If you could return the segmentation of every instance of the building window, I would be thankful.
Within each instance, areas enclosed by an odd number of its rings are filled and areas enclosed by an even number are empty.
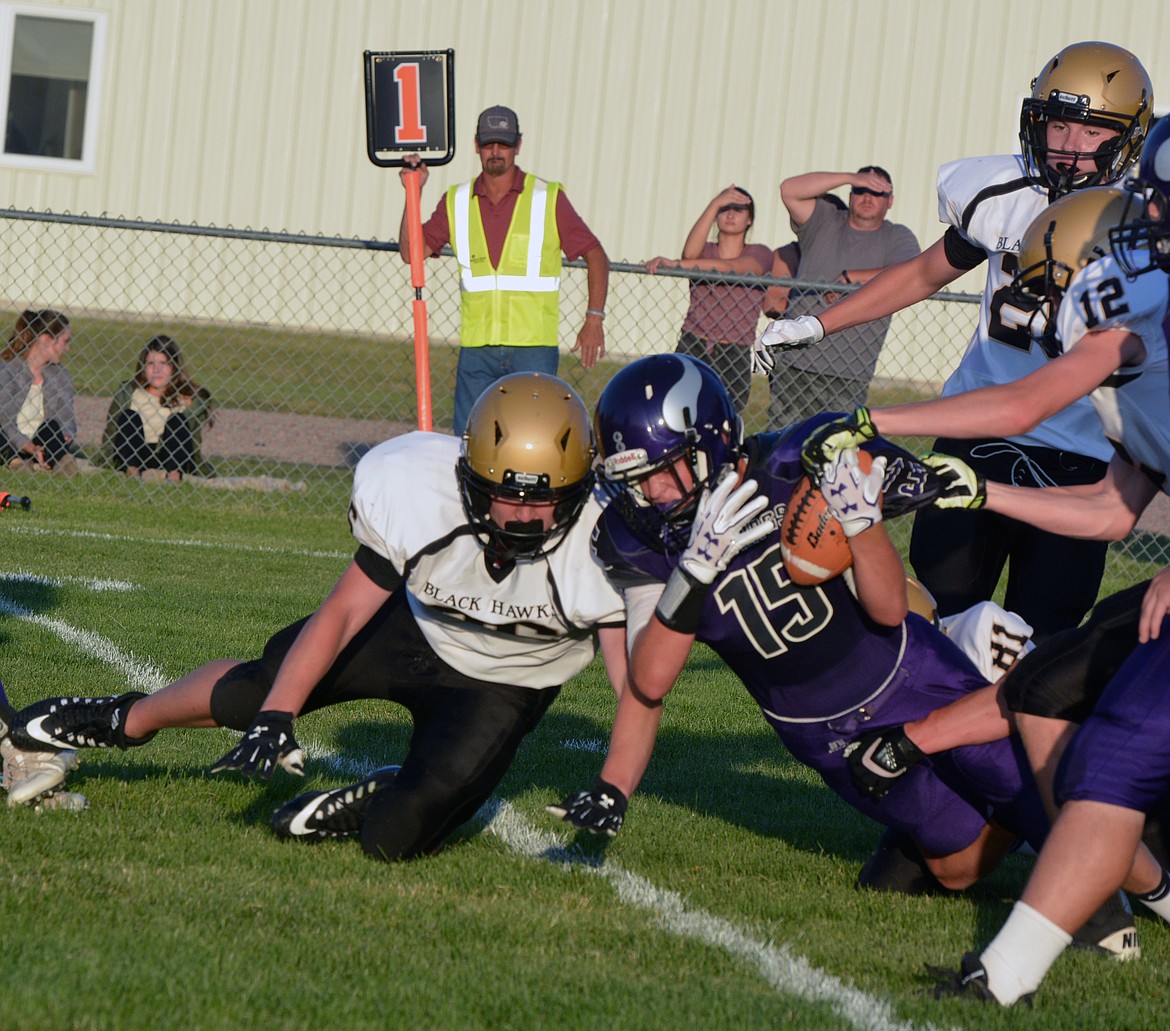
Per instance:
[[[0,4],[0,105],[6,113],[6,124],[0,166],[77,171],[93,171],[106,23],[106,13],[47,7]]]

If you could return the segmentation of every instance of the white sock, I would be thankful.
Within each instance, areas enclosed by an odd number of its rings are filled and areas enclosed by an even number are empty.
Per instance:
[[[1002,1005],[1010,1005],[1024,995],[1035,991],[1052,965],[1072,940],[1071,936],[1034,909],[1017,901],[1004,925],[980,957],[988,978],[988,988]]]
[[[1170,878],[1163,869],[1160,885],[1152,892],[1135,896],[1142,904],[1166,921],[1170,922]]]

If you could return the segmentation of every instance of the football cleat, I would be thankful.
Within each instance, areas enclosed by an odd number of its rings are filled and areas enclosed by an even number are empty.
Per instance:
[[[302,793],[276,809],[271,818],[271,825],[278,837],[317,840],[349,836],[360,832],[370,800],[376,792],[392,783],[401,767],[393,765],[377,769],[362,781],[330,791],[315,791]]]
[[[123,749],[148,742],[155,734],[135,739],[128,738],[124,731],[125,714],[132,703],[147,696],[142,692],[128,692],[118,696],[96,697],[59,697],[42,700],[20,711],[10,736],[21,748],[67,750],[76,748],[115,747]]]
[[[75,792],[59,791],[43,798],[35,805],[34,810],[37,814],[51,811],[82,812],[89,808],[88,799],[83,795]]]
[[[0,740],[0,753],[2,757],[3,783],[8,795],[8,803],[10,807],[41,802],[60,788],[64,783],[68,772],[78,768],[79,761],[75,751],[59,751],[25,750],[18,747],[9,736]]]
[[[962,958],[958,972],[930,965],[926,965],[926,973],[936,980],[936,984],[927,991],[934,999],[959,998],[980,1002],[988,1002],[1003,1006],[992,992],[988,984],[987,975],[978,953],[966,953]],[[1030,1009],[1033,1003],[1034,993],[1029,993],[1020,997],[1017,1001]]]
[[[944,895],[952,893],[941,884],[930,870],[920,851],[910,835],[904,831],[886,828],[873,854],[862,867],[854,887],[873,891],[913,895]]]
[[[1098,909],[1073,937],[1073,946],[1085,950],[1107,955],[1119,961],[1127,961],[1140,958],[1141,952],[1139,935],[1137,931],[1131,906],[1124,891],[1119,891]]]

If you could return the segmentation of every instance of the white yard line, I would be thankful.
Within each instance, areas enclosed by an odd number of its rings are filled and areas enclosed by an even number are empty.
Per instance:
[[[572,751],[578,751],[603,754],[607,751],[608,745],[608,741],[601,739],[585,739],[576,738],[572,739],[562,739],[560,743],[564,749]]]
[[[97,593],[106,592],[129,592],[137,589],[138,585],[127,581],[98,579],[85,577],[62,576],[58,577],[49,577],[36,573],[18,570],[0,571],[0,582],[13,583],[27,583],[45,586],[62,587],[69,585],[79,585]]]
[[[13,525],[9,527],[9,533],[35,536],[49,536],[122,542],[160,544],[169,546],[252,553],[261,553],[334,560],[349,559],[353,553],[345,551],[323,551],[227,542],[219,542],[194,539],[150,538],[139,535],[117,535],[92,531],[58,529]]]
[[[622,902],[654,914],[666,930],[681,937],[690,938],[719,949],[757,969],[761,977],[776,991],[812,1002],[824,1003],[849,1026],[867,1031],[915,1031],[915,1025],[897,1019],[887,1001],[876,998],[815,967],[785,946],[762,941],[728,920],[688,904],[678,893],[662,888],[606,859],[600,862],[571,847],[556,835],[534,828],[524,820],[508,802],[492,798],[477,815],[487,819],[486,830],[496,835],[509,849],[532,858],[565,865],[572,869],[598,875],[610,882]]]
[[[718,948],[753,967],[772,988],[781,993],[828,1005],[834,1013],[850,1026],[865,1031],[920,1031],[918,1025],[897,1019],[888,1003],[816,968],[786,946],[762,941],[728,920],[687,904],[678,893],[664,889],[608,860],[599,860],[567,845],[566,839],[531,826],[508,802],[493,796],[474,817],[511,850],[524,856],[602,877],[610,882],[622,903],[652,912],[667,931]],[[309,754],[344,776],[360,777],[386,760],[354,760],[310,743]],[[592,743],[566,741],[561,744],[570,748]],[[928,1023],[921,1031],[933,1031]]]
[[[93,657],[123,674],[134,689],[150,692],[166,685],[170,679],[151,663],[138,659],[131,653],[124,652],[102,635],[74,627],[65,622],[32,612],[0,595],[0,612],[34,624],[52,633],[64,642]]]

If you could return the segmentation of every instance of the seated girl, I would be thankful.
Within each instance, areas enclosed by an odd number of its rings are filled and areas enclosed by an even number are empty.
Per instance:
[[[212,426],[211,394],[185,374],[181,351],[174,339],[166,335],[157,335],[150,340],[140,353],[135,377],[118,388],[110,406],[98,462],[137,477],[147,470],[159,470],[167,480],[179,482],[185,474],[212,475],[201,456],[202,429]]]

